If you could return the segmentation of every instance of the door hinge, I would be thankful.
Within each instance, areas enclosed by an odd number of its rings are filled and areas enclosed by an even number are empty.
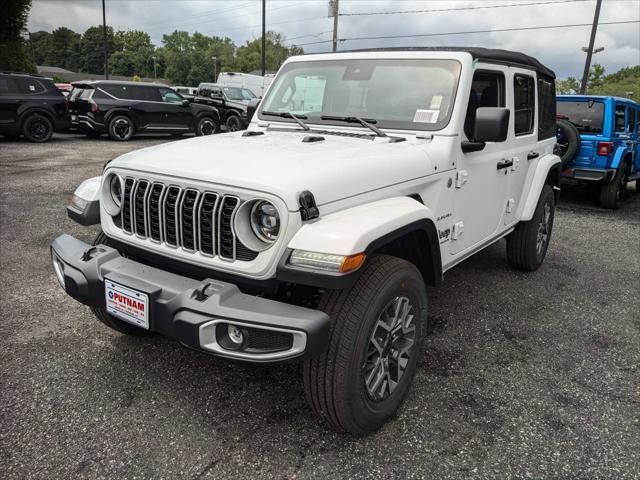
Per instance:
[[[519,159],[518,157],[514,157],[512,158],[513,162],[513,166],[512,164],[511,169],[513,171],[517,170],[517,169],[519,165]]]
[[[515,201],[513,198],[511,198],[507,200],[506,205],[506,213],[510,213],[512,212],[516,202]]]
[[[456,180],[455,185],[456,189],[460,189],[463,185],[467,183],[468,172],[465,170],[458,170],[456,176]]]
[[[456,240],[460,237],[464,230],[464,223],[462,222],[458,222],[453,225],[451,236],[451,239],[455,241]]]

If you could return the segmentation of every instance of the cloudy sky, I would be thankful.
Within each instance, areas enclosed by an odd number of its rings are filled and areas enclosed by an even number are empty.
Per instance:
[[[346,39],[338,45],[339,50],[373,47],[459,45],[493,47],[522,51],[536,57],[555,70],[560,79],[570,75],[581,77],[585,56],[580,47],[588,45],[590,26],[450,35],[454,32],[463,32],[563,25],[590,24],[593,18],[596,0],[421,0],[417,1],[391,0],[340,0],[339,39]],[[237,45],[259,37],[261,30],[261,0],[106,0],[107,23],[118,29],[138,29],[147,31],[156,45],[161,46],[162,34],[182,30],[232,38]],[[328,17],[328,0],[267,0],[267,29],[283,33],[290,43],[302,45],[306,52],[329,52],[333,20]],[[640,0],[604,0],[595,47],[605,47],[604,51],[594,56],[594,61],[603,64],[610,73],[624,66],[640,64],[640,23],[605,24],[611,22],[630,22],[640,20]],[[63,25],[81,33],[88,27],[102,22],[101,0],[33,0],[28,27],[30,31],[52,30]],[[350,40],[354,38],[411,35],[421,36],[401,38]],[[378,12],[387,14],[364,15]]]

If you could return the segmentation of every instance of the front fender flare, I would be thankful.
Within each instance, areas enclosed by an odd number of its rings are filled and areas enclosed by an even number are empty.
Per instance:
[[[428,256],[433,275],[424,277],[431,284],[440,285],[442,280],[442,262],[434,214],[431,209],[411,197],[394,197],[350,208],[321,217],[316,221],[303,225],[289,242],[288,247],[278,266],[277,278],[284,281],[326,288],[347,288],[354,284],[363,268],[347,274],[334,274],[293,268],[287,264],[291,251],[296,249],[340,255],[351,255],[363,252],[367,254],[367,259],[374,253],[395,240],[414,232],[424,232],[427,243],[423,247]]]

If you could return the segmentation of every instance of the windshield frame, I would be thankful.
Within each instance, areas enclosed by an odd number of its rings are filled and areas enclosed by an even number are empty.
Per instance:
[[[262,121],[273,122],[275,118],[262,115],[262,111],[270,97],[275,94],[278,78],[296,68],[306,68],[315,66],[323,63],[328,64],[343,63],[347,65],[356,61],[386,62],[398,61],[417,64],[422,63],[426,64],[431,63],[435,65],[448,63],[455,67],[452,71],[454,77],[451,88],[451,102],[445,119],[438,124],[434,124],[409,121],[397,121],[381,118],[376,118],[375,126],[384,130],[409,131],[428,131],[432,132],[441,131],[447,128],[451,122],[456,104],[461,79],[463,75],[463,65],[461,61],[455,58],[376,57],[375,58],[341,59],[317,60],[298,60],[285,63],[274,79],[261,102],[255,117]],[[296,112],[297,115],[305,115],[309,118],[306,123],[310,125],[324,125],[345,128],[365,128],[358,125],[357,127],[353,124],[332,120],[322,120],[320,115],[338,115],[337,113],[321,112],[308,112],[303,114]],[[279,122],[296,124],[294,120],[280,117],[275,121]],[[345,113],[346,116],[355,116]],[[389,126],[389,122],[394,123]]]

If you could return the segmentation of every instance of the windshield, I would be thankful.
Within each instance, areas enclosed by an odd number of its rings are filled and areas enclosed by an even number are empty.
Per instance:
[[[255,94],[250,90],[245,88],[242,88],[242,94],[245,100],[250,100],[254,98],[257,98]]]
[[[557,112],[558,116],[564,117],[575,126],[578,131],[582,133],[601,133],[603,128],[604,116],[604,103],[593,101],[561,101],[557,102]]]
[[[243,89],[235,87],[223,87],[223,90],[226,97],[230,100],[242,101],[247,100],[244,95],[243,93]]]
[[[450,60],[410,59],[382,59],[346,60],[293,62],[285,65],[277,76],[261,106],[261,110],[273,112],[289,112],[307,117],[309,123],[344,125],[344,123],[331,119],[322,120],[320,116],[359,117],[373,120],[378,128],[416,129],[421,130],[439,130],[447,125],[452,111],[461,67],[458,62]]]

